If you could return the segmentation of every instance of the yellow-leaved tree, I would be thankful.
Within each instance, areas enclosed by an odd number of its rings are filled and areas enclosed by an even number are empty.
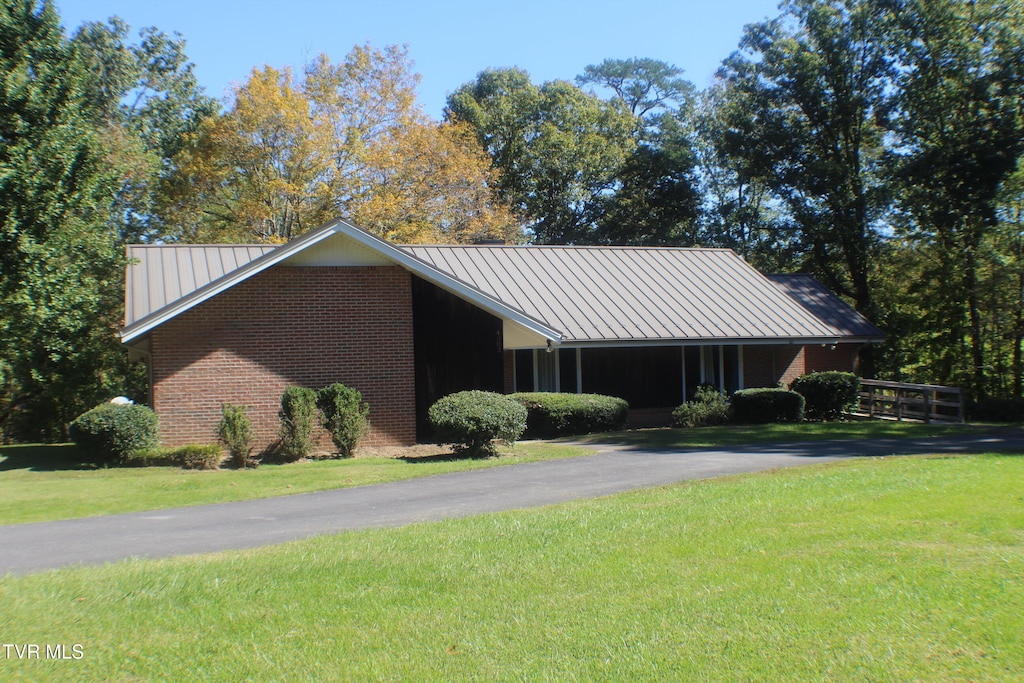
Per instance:
[[[179,229],[171,238],[190,242],[285,241],[340,215],[377,234],[398,242],[463,242],[481,238],[522,239],[519,223],[508,206],[497,200],[495,171],[476,139],[460,125],[438,124],[422,113],[415,103],[417,80],[405,49],[393,45],[382,50],[357,45],[338,65],[322,54],[305,68],[298,82],[290,70],[254,69],[248,80],[237,87],[227,112],[208,121],[175,160],[176,166],[164,189],[164,222]]]

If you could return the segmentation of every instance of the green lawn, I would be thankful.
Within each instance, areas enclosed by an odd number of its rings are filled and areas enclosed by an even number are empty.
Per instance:
[[[691,429],[657,429],[628,431],[582,437],[580,441],[600,441],[641,448],[664,449],[699,448],[769,442],[863,439],[902,438],[917,438],[976,432],[977,426],[948,424],[926,424],[906,422],[885,421],[876,419],[844,422],[747,425],[731,425]]]
[[[81,660],[0,660],[0,679],[7,681],[366,681],[1024,681],[1024,456],[984,455],[959,457],[868,458],[680,485],[543,508],[332,536],[251,551],[67,570],[0,580],[0,632],[5,643],[81,645]]]
[[[591,451],[563,443],[528,442],[503,450],[500,458],[484,460],[451,460],[444,456],[411,458],[369,457],[262,466],[254,470],[187,471],[174,467],[95,468],[81,465],[77,450],[71,445],[49,446],[0,446],[0,525],[62,519],[250,499],[385,482],[447,472],[582,455]],[[970,428],[875,421],[862,421],[850,423],[740,426],[694,429],[668,429],[631,431],[585,437],[583,441],[602,441],[648,448],[690,448],[770,441],[837,439],[871,439],[895,436],[916,437],[954,433]]]
[[[537,442],[520,444],[501,451],[501,458],[454,460],[445,455],[410,458],[372,457],[313,461],[278,465],[263,465],[255,469],[186,470],[176,467],[128,467],[98,468],[82,466],[73,445],[45,446],[0,446],[0,525],[62,519],[251,499],[386,482],[435,474],[579,455],[591,452],[578,446]]]

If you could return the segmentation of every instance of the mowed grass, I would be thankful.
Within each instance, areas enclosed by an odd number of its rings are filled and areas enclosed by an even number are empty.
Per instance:
[[[566,443],[525,442],[501,451],[501,457],[483,460],[452,460],[442,453],[434,456],[420,447],[415,458],[365,457],[262,466],[252,470],[187,471],[176,467],[102,468],[83,466],[74,445],[0,446],[0,524],[45,521],[251,499],[386,482],[456,471],[584,455],[593,451]],[[970,427],[884,422],[875,420],[844,423],[812,423],[789,425],[734,426],[696,429],[662,429],[630,431],[584,437],[582,441],[657,449],[681,449],[776,441],[941,436],[969,431]]]
[[[981,456],[864,459],[692,483],[537,509],[326,537],[252,551],[74,569],[0,580],[0,632],[7,643],[81,644],[82,660],[0,660],[0,679],[7,681],[500,681],[1024,681],[1024,456]]]
[[[0,446],[0,524],[44,521],[261,498],[393,481],[436,474],[579,455],[591,452],[581,447],[537,442],[517,444],[514,448],[501,450],[501,458],[454,460],[444,454],[412,458],[374,457],[312,461],[279,465],[265,465],[249,470],[186,470],[176,467],[128,467],[98,468],[82,466],[74,445],[44,446]]]
[[[948,436],[975,432],[986,427],[952,424],[928,424],[864,419],[845,422],[743,425],[739,424],[691,429],[658,429],[636,430],[585,436],[579,440],[585,443],[591,441],[648,449],[676,449],[713,447],[770,442],[837,440],[871,440],[895,438],[922,438]]]

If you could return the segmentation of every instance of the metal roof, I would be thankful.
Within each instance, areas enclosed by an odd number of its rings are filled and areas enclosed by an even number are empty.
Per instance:
[[[184,248],[198,251],[182,253],[188,258],[163,258],[158,255],[129,262],[126,274],[126,318],[132,318],[121,332],[122,343],[129,343],[142,337],[154,328],[214,296],[279,263],[288,263],[325,266],[325,257],[338,265],[366,264],[368,253],[374,264],[393,263],[467,300],[504,320],[509,331],[516,330],[541,344],[558,341],[561,337],[558,331],[479,290],[473,288],[382,239],[339,219],[326,224],[283,245],[275,246],[256,245],[255,249],[263,251],[220,252],[239,248],[220,245],[194,245]],[[204,259],[200,252],[208,249],[215,254],[232,254],[240,265],[216,278],[208,271],[205,277],[195,277],[194,265],[204,261],[216,263],[217,258]],[[149,265],[162,269],[159,276],[149,276]],[[324,244],[333,244],[336,248],[316,253]],[[152,249],[179,248],[175,246],[156,245]]]
[[[881,341],[886,337],[885,333],[813,277],[805,274],[774,274],[766,276],[785,292],[799,302],[821,320],[836,330],[838,334],[846,338],[858,338],[867,341]]]
[[[229,273],[233,272],[275,249],[278,245],[131,245],[126,248],[129,265],[126,274],[126,297],[125,326],[128,327],[150,314],[184,297]]]
[[[435,268],[563,332],[562,343],[653,343],[675,341],[837,341],[842,334],[804,307],[730,250],[716,249],[543,246],[403,246],[402,248]]]
[[[626,247],[392,245],[345,222],[337,220],[284,245],[141,245],[128,247],[129,266],[126,275],[126,318],[122,338],[126,343],[209,298],[278,263],[328,265],[320,261],[366,253],[402,267],[530,332],[541,345],[547,340],[569,344],[639,344],[687,342],[833,342],[848,338],[881,339],[883,333],[811,278],[769,280],[730,250]]]

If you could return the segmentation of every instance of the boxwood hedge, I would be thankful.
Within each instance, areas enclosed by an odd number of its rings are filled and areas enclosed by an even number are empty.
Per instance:
[[[806,418],[814,420],[837,420],[857,407],[859,401],[860,381],[855,373],[835,371],[825,371],[806,374],[795,379],[789,388],[805,397],[805,406]]]
[[[736,391],[731,397],[732,415],[734,421],[749,424],[782,422],[799,422],[803,420],[805,400],[803,396],[793,391],[775,388],[759,388]]]
[[[550,438],[622,429],[625,424],[629,406],[627,402],[620,398],[596,394],[577,394],[546,392],[520,392],[508,396],[527,408],[526,438]]]
[[[69,425],[69,434],[72,439],[90,461],[99,464],[125,463],[137,452],[155,449],[159,444],[159,425],[157,415],[149,408],[144,405],[103,403],[79,416]]]
[[[527,410],[523,405],[507,396],[491,392],[472,390],[448,395],[438,400],[429,408],[428,417],[431,426],[439,442],[451,444],[456,455],[470,457],[487,457],[496,454],[494,440],[512,443],[522,435],[526,427]]]

